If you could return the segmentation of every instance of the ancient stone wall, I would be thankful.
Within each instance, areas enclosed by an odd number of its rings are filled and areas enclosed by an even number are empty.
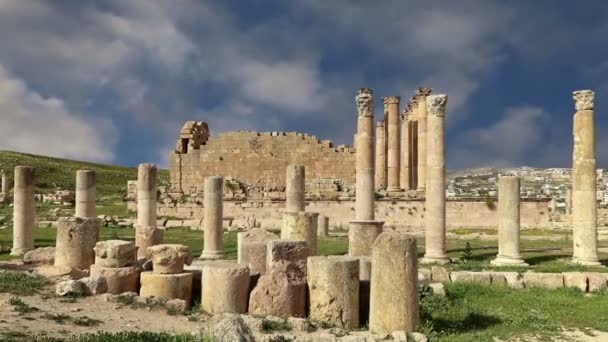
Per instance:
[[[290,164],[306,165],[307,188],[313,182],[318,183],[323,180],[332,181],[337,180],[349,187],[355,183],[355,150],[345,145],[334,147],[330,140],[319,141],[316,137],[304,134],[279,132],[263,133],[245,131],[241,132],[227,132],[191,143],[185,125],[175,150],[172,152],[170,168],[172,191],[181,192],[188,194],[201,191],[204,179],[209,176],[217,175],[232,178],[240,182],[269,190],[276,188],[280,191],[285,185],[286,167]]]

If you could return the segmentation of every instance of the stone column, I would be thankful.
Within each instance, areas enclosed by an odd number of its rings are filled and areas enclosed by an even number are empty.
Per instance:
[[[26,252],[34,248],[34,228],[35,224],[34,215],[35,204],[34,193],[34,181],[33,177],[34,169],[28,166],[18,166],[15,168],[14,179],[13,208],[13,247],[11,251],[11,255],[18,256],[22,255]]]
[[[10,191],[9,180],[7,174],[2,169],[1,176],[2,174],[1,192],[4,194],[8,194]]]
[[[201,304],[202,309],[211,314],[228,313],[236,313],[243,314],[247,312],[250,286],[250,271],[247,266],[221,260],[223,261],[217,261],[209,262],[204,265],[202,269]]]
[[[416,103],[417,107],[418,121],[418,173],[417,171],[418,190],[423,191],[426,189],[426,184],[427,176],[426,178],[427,164],[427,150],[428,146],[427,141],[427,116],[426,97],[431,94],[431,89],[427,88],[418,88],[416,96],[417,100]]]
[[[294,212],[305,211],[305,166],[299,165],[290,165],[287,167],[286,184],[286,211]]]
[[[389,334],[394,331],[403,331],[410,333],[418,330],[419,320],[417,250],[415,237],[395,232],[385,232],[380,235],[373,244],[371,279],[369,328],[372,333]]]
[[[281,231],[281,240],[306,241],[311,255],[313,256],[317,254],[317,227],[318,213],[310,213],[301,211],[299,212],[284,212],[283,217]]]
[[[237,259],[239,264],[249,267],[250,272],[253,273],[266,274],[267,250],[267,245],[269,241],[276,240],[280,237],[261,228],[254,228],[247,231],[237,233]]]
[[[387,165],[385,145],[385,122],[381,120],[377,122],[376,131],[376,141],[375,152],[376,156],[375,163],[375,186],[379,189],[385,189],[387,184],[386,182],[387,172]]]
[[[163,231],[157,228],[156,212],[157,206],[157,169],[155,165],[151,164],[140,164],[138,169],[137,192],[137,218],[135,238],[136,238],[136,246],[139,247],[138,252],[138,258],[148,258],[147,247],[162,243],[163,237]]]
[[[410,161],[409,150],[410,146],[409,121],[408,113],[409,109],[409,104],[408,108],[403,111],[401,121],[401,142],[400,177],[400,187],[406,191],[411,189],[410,181]]]
[[[400,96],[388,96],[383,98],[383,100],[387,107],[388,119],[387,125],[388,127],[388,134],[387,138],[388,144],[387,167],[387,190],[392,192],[401,190],[400,183],[400,129],[399,112]]]
[[[594,111],[594,92],[590,90],[582,90],[573,92],[576,112],[574,116],[574,142],[572,176],[572,201],[573,205],[572,214],[573,236],[573,262],[585,265],[599,265],[597,250],[597,213],[596,190],[596,167],[595,144]]]
[[[369,220],[367,221],[350,221],[349,225],[348,236],[349,246],[348,255],[354,257],[367,256],[371,256],[372,252],[372,245],[375,240],[382,232],[384,221],[373,221]]]
[[[94,249],[99,238],[100,219],[91,217],[83,218],[78,217],[60,218],[58,222],[54,266],[67,266],[81,270],[88,269],[95,263],[95,253]]]
[[[205,214],[204,219],[204,248],[200,258],[203,259],[215,259],[220,258],[224,255],[223,246],[223,178],[218,176],[209,177],[205,180],[204,199]]]
[[[321,237],[326,238],[328,237],[329,219],[327,216],[320,215],[318,216],[317,231],[317,238]]]
[[[315,321],[327,322],[343,329],[353,330],[359,327],[359,259],[343,256],[318,256],[307,258],[307,281],[309,292],[310,309],[309,318]]]
[[[572,213],[572,191],[569,187],[566,191],[565,206],[565,211],[566,215],[571,215]]]
[[[492,264],[498,266],[528,266],[521,257],[520,252],[520,181],[519,177],[511,176],[500,176],[498,182],[498,243],[499,245],[497,258],[491,261]]]
[[[356,220],[374,220],[375,203],[374,156],[374,105],[373,90],[366,88],[361,88],[356,98],[358,113],[357,138],[356,155],[356,197],[355,210]]]
[[[89,170],[78,170],[76,174],[75,210],[75,217],[87,218],[90,217],[96,217],[96,175],[95,171]]]
[[[445,178],[445,116],[447,100],[447,95],[431,95],[426,98],[427,126],[427,154],[425,210],[424,216],[425,220],[425,255],[420,263],[430,263],[445,264],[449,262],[446,252],[446,217]]]

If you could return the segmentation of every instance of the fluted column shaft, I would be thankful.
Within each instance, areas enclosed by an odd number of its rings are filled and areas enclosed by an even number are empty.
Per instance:
[[[431,94],[431,90],[427,88],[419,88],[416,95],[417,101],[416,100],[418,123],[418,163],[417,167],[418,171],[417,174],[418,190],[424,191],[426,188],[426,184],[427,176],[426,178],[427,166],[427,151],[428,147],[427,140],[427,114],[426,97]]]

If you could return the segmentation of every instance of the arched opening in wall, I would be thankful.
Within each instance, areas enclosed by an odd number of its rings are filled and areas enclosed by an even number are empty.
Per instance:
[[[185,154],[189,153],[188,152],[188,140],[190,139],[185,138],[181,138],[181,149],[180,153]]]

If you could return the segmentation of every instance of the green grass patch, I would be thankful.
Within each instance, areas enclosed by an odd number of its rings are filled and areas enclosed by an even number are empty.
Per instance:
[[[40,311],[37,307],[33,307],[24,302],[19,298],[17,297],[13,297],[9,299],[9,305],[13,306],[13,311],[15,311],[21,314],[23,314]]]
[[[45,277],[30,275],[22,272],[0,271],[0,293],[10,293],[15,295],[26,296],[38,293],[45,286],[49,284],[49,282]]]
[[[270,333],[284,331],[289,331],[292,329],[291,325],[286,321],[288,320],[271,320],[264,318],[263,320],[262,318],[261,326],[262,332],[266,333]]]

